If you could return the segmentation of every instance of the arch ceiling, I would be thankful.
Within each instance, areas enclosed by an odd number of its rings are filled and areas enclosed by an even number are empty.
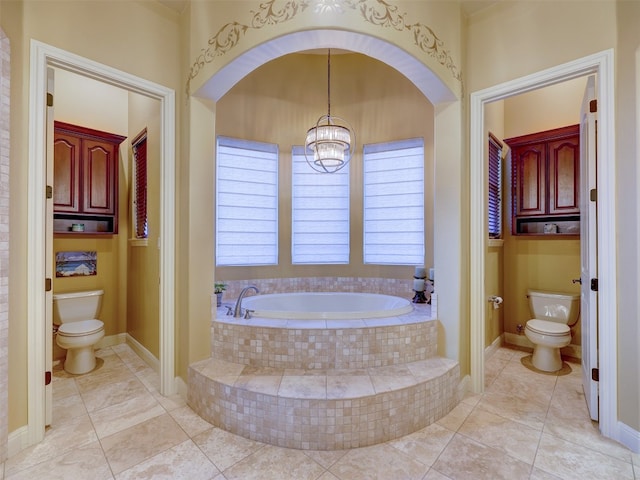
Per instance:
[[[195,94],[217,101],[240,80],[252,71],[264,64],[283,55],[315,49],[337,48],[364,54],[387,64],[403,74],[434,104],[456,101],[456,95],[424,64],[400,48],[378,38],[358,33],[340,30],[319,29],[293,33],[273,39],[247,51],[222,68],[204,83]]]

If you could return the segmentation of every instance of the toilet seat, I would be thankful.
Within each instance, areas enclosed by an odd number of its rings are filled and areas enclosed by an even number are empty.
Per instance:
[[[89,319],[91,320],[86,320],[62,324],[58,329],[58,334],[69,337],[76,337],[94,334],[104,328],[104,324],[102,321],[95,319]]]
[[[541,335],[552,336],[564,336],[570,333],[570,327],[566,324],[537,319],[532,319],[527,322],[526,326],[531,332],[537,333]]]

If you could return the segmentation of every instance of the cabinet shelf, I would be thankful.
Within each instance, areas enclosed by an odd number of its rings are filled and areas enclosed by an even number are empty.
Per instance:
[[[83,214],[66,214],[54,213],[53,230],[55,234],[67,234],[72,236],[93,235],[111,235],[115,233],[114,216],[89,215]],[[72,224],[80,224],[84,225],[84,231],[72,231]]]
[[[580,234],[580,215],[570,215],[564,216],[555,215],[551,216],[516,217],[514,228],[519,235],[538,235],[547,237],[564,236],[571,235],[576,236]]]

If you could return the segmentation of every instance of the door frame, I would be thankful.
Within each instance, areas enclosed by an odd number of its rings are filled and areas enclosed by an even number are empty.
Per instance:
[[[590,74],[597,74],[598,117],[598,201],[597,205],[598,225],[597,231],[599,290],[598,312],[599,322],[598,328],[600,383],[600,416],[599,429],[604,436],[618,440],[620,436],[617,401],[617,318],[616,297],[617,293],[616,218],[615,175],[616,171],[614,113],[614,50],[610,49],[539,72],[475,92],[470,95],[470,277],[471,391],[481,393],[484,389],[484,344],[486,291],[485,286],[485,257],[488,237],[486,229],[487,219],[487,206],[486,190],[487,176],[484,159],[486,144],[484,118],[484,106],[489,103]]]
[[[161,169],[160,240],[160,394],[169,395],[176,393],[175,365],[175,203],[175,91],[169,88],[32,39],[30,49],[29,100],[28,207],[27,314],[28,427],[26,442],[29,446],[44,439],[45,425],[45,331],[46,301],[44,287],[46,253],[46,202],[45,197],[47,152],[46,147],[46,113],[47,67],[56,67],[159,100],[161,105],[161,140],[160,163]]]

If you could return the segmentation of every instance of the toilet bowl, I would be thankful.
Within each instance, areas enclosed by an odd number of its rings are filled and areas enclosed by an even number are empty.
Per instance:
[[[525,324],[525,335],[534,345],[534,349],[531,362],[536,369],[547,372],[554,372],[562,369],[562,362],[560,350],[571,343],[571,327],[577,323],[579,316],[579,309],[580,295],[543,291],[529,290],[528,294],[530,310],[534,317]]]
[[[100,309],[103,293],[101,289],[91,291],[53,294],[54,312],[54,324],[59,325],[56,336],[56,344],[67,351],[63,370],[73,374],[86,374],[95,368],[96,362],[94,347],[104,336],[104,323],[96,318]]]

